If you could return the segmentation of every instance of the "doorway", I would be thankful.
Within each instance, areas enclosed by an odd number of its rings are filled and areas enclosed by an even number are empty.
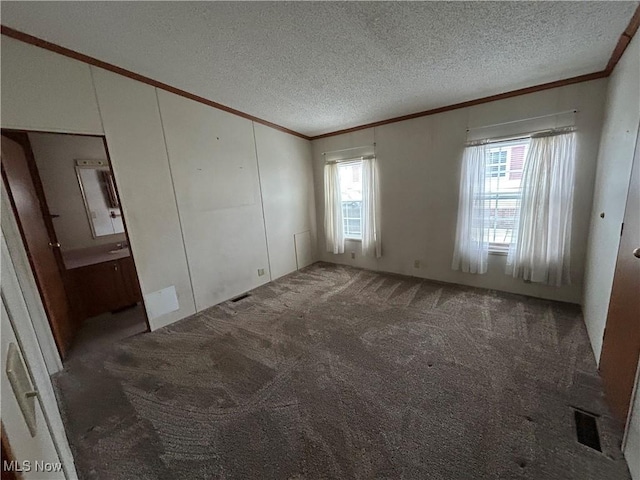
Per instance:
[[[2,129],[2,177],[59,354],[64,362],[70,357],[135,334],[150,331],[134,261],[129,246],[129,240],[115,180],[111,168],[106,142],[102,136],[16,131]]]

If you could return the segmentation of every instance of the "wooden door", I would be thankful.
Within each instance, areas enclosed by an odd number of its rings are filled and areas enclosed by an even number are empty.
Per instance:
[[[21,145],[3,134],[1,140],[2,174],[20,229],[25,247],[43,303],[60,354],[64,359],[76,331],[65,289],[62,275],[56,257],[56,240],[52,237],[46,226],[43,211],[26,154]]]
[[[626,206],[623,226],[604,337],[600,365],[600,369],[608,401],[615,416],[622,422],[626,422],[634,385],[636,371],[640,354],[640,132],[639,132],[633,164],[629,191]]]

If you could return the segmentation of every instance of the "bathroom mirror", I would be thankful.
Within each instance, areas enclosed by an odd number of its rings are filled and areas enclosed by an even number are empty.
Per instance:
[[[76,172],[92,234],[94,238],[102,236],[123,233],[124,229],[120,207],[112,173],[107,163],[102,160],[76,160]]]

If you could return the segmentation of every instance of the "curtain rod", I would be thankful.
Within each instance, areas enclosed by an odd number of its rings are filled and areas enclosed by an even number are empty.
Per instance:
[[[362,156],[350,158],[327,161],[326,160],[326,164],[348,163],[354,163],[359,161],[366,160],[374,159],[376,155],[368,155],[366,156]]]
[[[467,132],[474,130],[500,126],[523,122],[560,115],[571,113],[576,113],[579,111],[576,109],[570,109],[572,110],[563,111],[544,115],[506,122],[499,123],[475,127],[467,128]]]
[[[323,152],[322,155],[325,155],[331,153],[338,153],[346,151],[361,149],[363,149],[371,146],[375,147],[376,146],[375,142],[371,145],[366,145],[357,147],[353,147],[344,149],[331,151]]]
[[[546,129],[527,133],[523,133],[499,137],[480,139],[469,141],[464,144],[467,146],[472,146],[493,143],[498,143],[528,139],[538,136],[546,136],[545,135],[551,136],[576,131],[575,126],[567,126],[565,127],[559,127],[551,129]]]

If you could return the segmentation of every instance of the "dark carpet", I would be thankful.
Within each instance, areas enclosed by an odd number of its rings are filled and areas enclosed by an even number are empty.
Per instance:
[[[152,333],[141,334],[73,359],[54,379],[80,477],[109,479],[532,479],[618,480],[630,478],[619,448],[622,433],[618,424],[609,416],[579,307],[544,300],[320,263],[258,288],[247,299],[225,303]],[[597,414],[602,453],[576,442],[573,406]]]

